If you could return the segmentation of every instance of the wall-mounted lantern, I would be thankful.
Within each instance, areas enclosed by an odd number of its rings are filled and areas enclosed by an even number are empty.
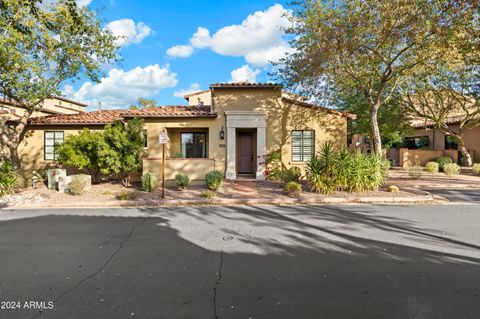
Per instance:
[[[223,126],[222,126],[220,131],[219,136],[221,140],[224,140],[225,136],[225,132]]]

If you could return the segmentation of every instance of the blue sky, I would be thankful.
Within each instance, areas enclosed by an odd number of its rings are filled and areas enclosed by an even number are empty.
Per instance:
[[[155,98],[159,104],[185,104],[182,94],[190,91],[207,89],[209,84],[217,82],[240,81],[268,81],[268,72],[271,67],[268,61],[277,60],[290,50],[282,28],[288,26],[288,1],[250,0],[233,1],[229,0],[187,0],[181,1],[141,0],[77,0],[79,5],[88,5],[91,9],[99,10],[107,28],[119,36],[118,40],[121,45],[120,54],[123,59],[119,64],[105,67],[106,75],[99,84],[83,81],[66,84],[63,88],[64,94],[68,97],[88,103],[90,110],[97,109],[99,100],[104,108],[119,108],[127,106],[139,97]]]

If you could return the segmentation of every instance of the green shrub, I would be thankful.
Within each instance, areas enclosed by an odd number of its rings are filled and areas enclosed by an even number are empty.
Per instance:
[[[223,181],[223,175],[221,172],[217,171],[211,171],[205,175],[205,180],[207,187],[211,190],[216,191],[220,189],[222,185]]]
[[[281,159],[281,150],[277,150],[270,153],[265,156],[265,161],[266,177],[268,180],[277,181],[280,179],[281,170],[282,166]]]
[[[149,173],[146,173],[141,177],[142,185],[143,190],[147,192],[152,192],[156,190],[158,186],[158,179],[156,175],[156,174],[148,172]]]
[[[121,192],[116,195],[118,196],[116,196],[118,200],[134,200],[136,199],[138,194],[137,193],[135,190],[122,190]]]
[[[279,177],[283,184],[286,184],[292,181],[298,183],[301,177],[301,171],[299,167],[294,166],[292,167],[279,172]]]
[[[13,169],[11,162],[7,160],[0,163],[0,197],[10,194],[14,194],[18,185],[18,179],[17,175]]]
[[[302,190],[301,184],[298,184],[300,183],[294,181],[290,181],[283,187],[284,192],[291,196],[299,196]]]
[[[86,175],[77,175],[73,176],[71,181],[69,184],[68,189],[68,193],[72,194],[73,195],[78,196],[84,193],[85,192],[88,185],[88,180],[83,176],[88,176]]]
[[[447,163],[449,164],[445,164],[444,169],[444,173],[449,176],[454,175],[459,175],[461,170],[460,166],[454,163]]]
[[[202,197],[209,199],[211,199],[215,197],[216,195],[214,191],[208,190],[204,190],[206,191],[202,191],[201,196]]]
[[[408,165],[410,166],[406,166],[405,169],[410,177],[414,179],[418,179],[422,176],[423,172],[423,170],[421,166],[417,165]]]
[[[442,173],[444,171],[444,167],[446,163],[447,164],[453,163],[452,159],[449,157],[438,157],[433,160],[439,164],[439,169]]]
[[[330,144],[323,145],[319,155],[313,156],[311,160],[307,163],[306,176],[307,181],[313,191],[328,194],[332,193],[335,189],[350,192],[359,192],[378,189],[383,183],[388,173],[388,164],[381,156],[374,154],[367,154],[359,151],[352,153],[345,148],[338,151],[334,149]]]
[[[473,173],[480,176],[480,163],[475,163],[474,165],[473,163],[472,169]]]
[[[426,171],[430,173],[438,173],[439,171],[439,163],[437,162],[428,162],[426,165]]]
[[[398,187],[394,185],[390,185],[387,190],[389,192],[399,192],[399,188]]]
[[[180,173],[175,176],[176,185],[177,185],[179,189],[183,190],[187,189],[190,184],[190,179],[187,174]]]

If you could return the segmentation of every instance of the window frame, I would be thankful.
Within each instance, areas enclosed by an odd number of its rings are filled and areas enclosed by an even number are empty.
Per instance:
[[[47,152],[46,150],[47,146],[54,146],[52,147],[55,148],[56,143],[57,144],[63,144],[63,143],[65,140],[65,132],[63,131],[44,131],[44,160],[47,161],[55,161],[57,160],[57,156],[54,148],[53,150],[53,152],[48,152],[48,154],[53,154],[53,158],[47,158]],[[53,133],[53,145],[47,145],[46,140],[47,142],[47,134],[49,133]],[[61,143],[57,143],[56,133],[62,133]],[[51,138],[48,139],[51,140]]]
[[[427,149],[431,147],[430,143],[430,139],[428,135],[417,135],[415,136],[408,136],[403,138],[403,145],[407,147],[406,148],[414,150],[417,149],[423,149],[427,148]],[[425,145],[417,145],[416,140],[417,139],[419,139],[419,143],[421,143],[422,139],[427,141],[427,144]],[[409,147],[412,146],[413,146],[413,148]],[[406,142],[409,141],[411,142]]]
[[[209,132],[201,132],[183,131],[185,132],[180,132],[179,137],[180,135],[180,153],[182,154],[182,158],[187,159],[204,159],[208,158],[208,141],[207,139],[208,135],[207,133]],[[203,157],[184,157],[183,149],[183,145],[182,138],[183,134],[191,134],[194,136],[196,134],[201,134],[204,136],[205,146]],[[194,142],[195,140],[195,138],[193,137]],[[193,152],[195,153],[195,149]]]
[[[458,150],[459,146],[458,144],[458,140],[456,140],[453,136],[449,135],[445,135],[444,140],[445,150]],[[455,141],[448,141],[449,138],[453,139]],[[452,146],[453,144],[453,148]]]
[[[315,130],[310,130],[306,129],[304,130],[292,130],[291,133],[291,162],[298,163],[304,163],[309,161],[315,154],[315,136]],[[300,150],[301,156],[301,160],[295,160],[294,157],[293,146],[294,148],[294,132],[301,132],[301,140],[300,144],[301,152]],[[304,147],[304,132],[310,132],[312,133],[311,142],[311,146],[312,150],[309,159],[305,160]]]

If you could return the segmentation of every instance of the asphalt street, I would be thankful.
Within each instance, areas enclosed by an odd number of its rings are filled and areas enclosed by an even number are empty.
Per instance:
[[[480,202],[480,188],[470,189],[440,189],[424,189],[434,195],[440,196],[450,201],[455,202]]]
[[[178,207],[146,209],[0,210],[0,300],[4,307],[18,309],[0,309],[0,318],[290,318],[480,318],[480,205],[345,206]],[[29,309],[30,301],[38,302]]]

